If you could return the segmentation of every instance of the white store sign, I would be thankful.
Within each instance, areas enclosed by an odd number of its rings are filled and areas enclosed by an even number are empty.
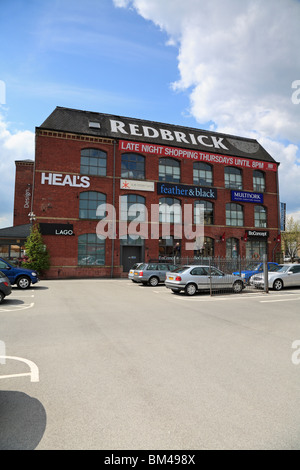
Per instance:
[[[73,175],[68,175],[52,173],[42,173],[41,176],[41,184],[44,184],[60,186],[66,186],[68,185],[74,187],[81,187],[86,188],[90,186],[90,181],[89,177],[85,176]]]
[[[120,189],[131,190],[150,191],[154,192],[154,182],[133,180],[121,179],[120,182]]]

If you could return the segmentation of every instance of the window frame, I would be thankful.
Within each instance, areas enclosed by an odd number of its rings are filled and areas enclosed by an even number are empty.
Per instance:
[[[146,166],[145,164],[146,160],[144,156],[138,153],[126,152],[121,154],[121,178],[126,179],[145,180],[146,178]],[[129,168],[130,164],[135,165],[142,164],[143,168],[143,170],[142,171],[135,168]],[[124,169],[122,165],[127,165],[128,167]],[[131,170],[133,173],[132,175],[128,175]],[[132,160],[129,159],[131,156]],[[126,160],[127,157],[127,162]]]
[[[180,183],[181,179],[181,166],[179,161],[173,158],[167,157],[163,157],[159,159],[159,181],[161,182]],[[175,173],[178,173],[178,177],[176,179],[174,176]],[[173,170],[177,169],[180,171],[176,172]],[[167,171],[167,168],[171,169],[171,171]],[[170,163],[170,165],[167,164]],[[164,171],[161,170],[164,169]]]
[[[107,176],[107,152],[103,150],[96,148],[92,147],[82,148],[80,154],[80,174],[91,176],[99,176],[103,177]],[[99,165],[99,163],[105,161],[105,165]],[[97,171],[91,171],[91,168],[95,168]],[[88,159],[88,162],[84,162],[83,159]],[[90,153],[91,155],[84,155],[84,153]],[[92,155],[93,152],[97,155]],[[92,158],[96,161],[91,161]],[[90,163],[95,163],[93,165]],[[105,170],[100,170],[103,168]]]
[[[243,173],[242,169],[239,168],[234,166],[226,166],[224,169],[224,185],[226,189],[232,189],[243,190]]]
[[[228,202],[227,204],[226,202],[225,210],[226,226],[230,226],[243,227],[244,225],[244,206],[240,204],[233,202]],[[237,213],[235,214],[241,213],[242,215],[242,219],[237,216],[233,217],[233,213]],[[237,221],[241,219],[241,223],[232,223],[233,221]],[[230,216],[228,220],[227,214],[230,210]],[[235,206],[235,210],[233,210],[233,206]],[[229,206],[231,207],[229,209],[228,205]],[[236,210],[239,209],[241,210]]]

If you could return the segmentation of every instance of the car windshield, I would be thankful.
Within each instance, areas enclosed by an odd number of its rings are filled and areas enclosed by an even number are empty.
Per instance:
[[[249,271],[257,270],[258,270],[258,269],[260,265],[260,262],[259,264],[257,263],[250,263],[246,268],[246,270],[251,270]]]
[[[282,266],[278,271],[279,272],[284,272],[289,271],[287,270],[291,267],[288,265],[284,265],[286,266]]]

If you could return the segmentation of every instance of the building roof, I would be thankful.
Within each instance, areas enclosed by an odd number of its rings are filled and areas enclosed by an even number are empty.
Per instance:
[[[138,119],[61,107],[57,107],[41,125],[38,129],[45,129],[53,131],[74,133],[100,137],[159,144],[166,146],[178,147],[218,154],[227,155],[271,162],[275,162],[274,158],[261,146],[257,140],[204,130]]]
[[[31,226],[33,225],[29,224],[25,224],[23,225],[13,226],[0,229],[0,238],[20,239],[24,239],[28,237],[30,234]]]

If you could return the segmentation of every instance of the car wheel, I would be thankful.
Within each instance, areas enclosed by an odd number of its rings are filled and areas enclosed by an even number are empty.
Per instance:
[[[276,279],[273,284],[273,289],[277,291],[281,290],[283,287],[283,281],[280,279]]]
[[[0,291],[0,305],[2,303],[5,297],[3,293]]]
[[[30,279],[26,276],[22,276],[17,280],[17,284],[18,288],[23,289],[28,289],[31,283]]]
[[[185,291],[187,295],[191,296],[195,294],[197,292],[197,288],[196,284],[190,283],[192,284],[188,284],[185,288]]]
[[[150,278],[149,281],[149,285],[153,287],[156,287],[158,285],[159,281],[159,279],[155,276],[154,276]]]
[[[238,293],[242,292],[243,288],[243,283],[240,281],[236,281],[235,283],[234,281],[233,287],[233,291],[234,293]]]

